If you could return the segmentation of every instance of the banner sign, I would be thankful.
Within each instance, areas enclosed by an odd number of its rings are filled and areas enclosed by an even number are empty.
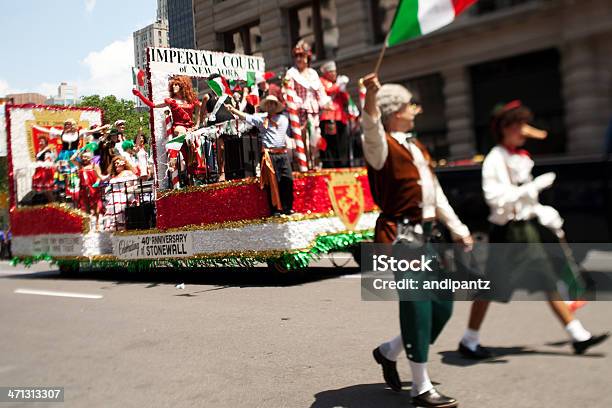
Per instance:
[[[157,72],[161,72],[174,75],[183,75],[197,77],[207,77],[213,74],[217,73],[229,80],[247,80],[247,72],[259,72],[261,73],[265,71],[265,63],[262,57],[251,56],[202,50],[181,49],[169,48],[148,48],[149,62],[149,70]]]
[[[113,235],[113,252],[114,256],[120,259],[152,259],[171,258],[188,257],[193,255],[193,249],[192,236],[190,232],[179,232],[175,233],[136,235]]]
[[[40,254],[45,253],[54,256],[78,256],[82,255],[83,241],[81,236],[77,236],[70,234],[51,234],[45,235],[34,236],[31,241],[31,254]],[[19,237],[19,239],[28,240],[31,237]]]

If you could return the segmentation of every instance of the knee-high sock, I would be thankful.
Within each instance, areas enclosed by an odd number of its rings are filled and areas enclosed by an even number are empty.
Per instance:
[[[430,380],[427,370],[427,363],[417,363],[410,360],[409,362],[412,374],[412,382],[411,395],[416,396],[428,391],[432,389],[433,385]]]
[[[479,334],[479,332],[468,328],[464,334],[461,340],[461,344],[473,351],[475,351],[477,347],[480,343]]]
[[[565,328],[572,340],[576,342],[585,341],[591,338],[591,333],[586,330],[582,325],[580,321],[574,318]]]
[[[403,349],[402,338],[400,334],[389,341],[384,343],[380,345],[380,350],[384,357],[392,361],[397,361],[397,358]]]

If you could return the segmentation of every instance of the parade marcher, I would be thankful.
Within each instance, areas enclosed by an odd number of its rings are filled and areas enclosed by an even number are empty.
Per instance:
[[[312,61],[312,51],[309,44],[301,39],[292,50],[295,66],[291,68],[286,72],[285,81],[291,80],[300,101],[297,101],[303,137],[307,146],[307,157],[311,167],[319,167],[319,148],[321,143],[320,122],[320,110],[331,102],[324,89],[318,74],[310,65]]]
[[[170,97],[164,99],[164,103],[155,104],[143,95],[138,89],[134,88],[131,93],[138,97],[150,108],[164,108],[169,107],[171,112],[173,127],[179,126],[183,126],[189,131],[199,127],[201,102],[198,100],[192,85],[190,77],[186,76],[175,76],[170,79],[169,84],[169,89]]]
[[[123,157],[127,160],[130,166],[137,176],[139,176],[138,165],[137,163],[135,143],[131,140],[126,140],[121,143],[122,148],[121,155]]]
[[[347,167],[349,135],[348,122],[349,118],[348,111],[349,95],[346,91],[346,86],[350,80],[344,75],[338,77],[336,65],[334,61],[329,61],[321,66],[321,81],[328,96],[333,99],[331,103],[323,109],[320,117],[321,121],[320,125],[322,134],[326,141],[326,147],[324,155],[326,159],[323,163],[323,167]]]
[[[273,95],[269,95],[260,102],[260,110],[264,114],[246,114],[233,107],[228,105],[228,109],[239,118],[258,129],[263,144],[263,152],[261,164],[261,185],[267,184],[270,189],[273,215],[283,214],[288,215],[293,214],[293,177],[286,145],[286,135],[290,133],[289,118],[283,113],[284,105],[279,98]]]
[[[98,230],[99,226],[99,217],[103,209],[100,191],[98,185],[99,181],[105,178],[102,174],[99,166],[93,163],[93,152],[90,150],[85,150],[72,160],[79,168],[78,172],[79,178],[79,184],[78,205],[81,210],[91,215],[95,220],[95,229]]]
[[[125,135],[126,120],[120,119],[114,122],[113,128],[117,130],[118,140],[121,143],[127,139]]]
[[[55,174],[55,160],[56,156],[54,147],[50,145],[46,136],[40,134],[39,139],[39,150],[36,156],[36,169],[34,174],[32,177],[32,187],[34,191],[44,194],[48,202],[54,201],[53,193],[56,187],[54,178]]]
[[[121,155],[121,153],[118,148],[117,148],[119,144],[118,139],[118,135],[116,131],[112,131],[107,135],[103,136],[100,138],[98,150],[100,155],[99,164],[101,171],[103,175],[108,175],[107,171],[111,168],[111,162],[113,157]]]
[[[234,98],[227,98],[225,103],[219,103],[219,97],[213,92],[205,94],[203,102],[204,106],[203,114],[205,117],[206,125],[210,126],[225,122],[235,119],[226,106],[231,106],[236,107]],[[226,144],[230,143],[231,135],[225,134],[221,134],[217,139],[217,159],[219,175],[219,181],[226,181],[226,170],[230,170],[238,165],[231,157],[227,157],[226,148]],[[214,78],[213,74],[209,79]]]
[[[142,129],[139,129],[139,133],[136,138],[135,146],[137,167],[138,173],[141,180],[145,181],[151,178],[151,174],[149,168],[149,155],[146,149],[147,140],[146,136],[142,134]]]
[[[411,102],[412,94],[401,85],[387,84],[381,87],[376,74],[370,74],[363,79],[367,92],[362,123],[364,130],[364,151],[373,198],[381,210],[375,229],[375,243],[393,244],[398,235],[398,227],[422,230],[425,239],[430,234],[435,220],[441,221],[448,227],[454,239],[467,247],[473,245],[469,229],[460,221],[448,202],[431,167],[431,159],[425,147],[410,133],[414,127],[414,118],[422,109]],[[374,359],[382,366],[384,379],[394,391],[401,391],[401,384],[396,367],[396,360],[402,349],[406,351],[412,374],[412,387],[411,392],[413,403],[420,407],[457,407],[457,401],[440,393],[433,387],[428,375],[427,366],[429,347],[442,331],[452,312],[452,300],[429,300],[409,301],[401,300],[400,305],[400,317],[401,335],[373,350]]]
[[[105,197],[105,216],[104,229],[109,231],[118,230],[124,230],[126,227],[126,211],[127,205],[135,201],[134,187],[137,177],[129,163],[121,156],[115,156],[112,160],[108,173],[110,176],[109,184],[106,188]]]
[[[570,337],[575,353],[582,354],[589,348],[605,340],[610,334],[591,335],[574,316],[557,291],[561,266],[558,260],[546,246],[557,248],[560,239],[564,239],[563,220],[554,208],[540,204],[538,197],[540,192],[554,184],[555,173],[546,173],[533,179],[532,172],[534,163],[527,151],[522,148],[528,138],[543,139],[547,133],[528,125],[533,117],[532,112],[519,101],[515,100],[497,108],[493,116],[491,129],[497,143],[485,158],[482,168],[482,186],[485,199],[490,208],[489,220],[491,224],[489,239],[490,244],[515,244],[490,247],[486,270],[493,292],[490,296],[494,300],[509,302],[515,289],[525,289],[531,292],[545,292],[548,297],[548,303]],[[473,302],[467,330],[459,344],[459,352],[467,358],[482,359],[491,357],[492,353],[480,344],[479,332],[491,299],[480,299]]]

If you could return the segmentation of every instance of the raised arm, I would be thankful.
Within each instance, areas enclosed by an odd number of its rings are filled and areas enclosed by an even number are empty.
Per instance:
[[[244,120],[248,119],[247,118],[247,114],[239,110],[233,106],[229,104],[225,104],[225,106],[228,110],[231,113],[239,119]]]
[[[154,104],[154,103],[143,95],[139,90],[134,88],[131,92],[136,96],[146,105],[151,108],[159,108],[168,107],[167,103]]]
[[[368,164],[376,170],[380,170],[383,167],[388,155],[388,148],[385,131],[381,119],[381,115],[376,102],[376,98],[381,85],[376,74],[370,74],[363,78],[367,90],[362,119],[363,133],[364,131],[363,144],[364,156]]]
[[[110,128],[112,126],[109,124],[101,126],[91,129],[84,129],[78,132],[80,136],[88,135],[93,133],[102,131]]]

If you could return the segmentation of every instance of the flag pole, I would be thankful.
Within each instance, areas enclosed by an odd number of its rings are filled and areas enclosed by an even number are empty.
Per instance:
[[[375,66],[374,73],[378,75],[379,70],[381,66],[387,47],[388,41],[390,34],[391,30],[386,36]]]

